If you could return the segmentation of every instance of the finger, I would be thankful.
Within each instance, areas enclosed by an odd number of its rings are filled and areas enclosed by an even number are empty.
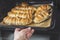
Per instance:
[[[34,29],[32,29],[31,32],[30,32],[27,34],[27,38],[30,38],[34,32]]]
[[[33,34],[34,33],[34,29],[32,29],[31,33]]]
[[[20,31],[21,29],[20,28],[16,28],[15,31],[16,32]]]
[[[26,34],[27,34],[27,32],[31,30],[30,26],[29,28],[24,29],[20,31],[21,33]]]
[[[31,32],[27,34],[27,38],[29,39],[31,37],[34,32],[34,30],[31,31]]]
[[[27,30],[27,33],[31,32],[31,27],[27,28],[28,32]]]

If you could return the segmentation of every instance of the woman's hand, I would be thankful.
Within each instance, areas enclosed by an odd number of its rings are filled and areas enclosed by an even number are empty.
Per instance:
[[[14,40],[29,40],[29,39],[32,35],[34,31],[34,29],[31,29],[30,27],[25,29],[16,28],[14,34]]]

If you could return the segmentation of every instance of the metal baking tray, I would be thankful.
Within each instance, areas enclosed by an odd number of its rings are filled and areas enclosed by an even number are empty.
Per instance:
[[[14,30],[16,28],[25,28],[30,27],[36,30],[50,30],[54,28],[55,26],[55,5],[53,5],[52,7],[53,11],[52,9],[53,12],[51,18],[52,19],[49,27],[43,28],[45,27],[35,27],[27,26],[17,25],[19,26],[15,25],[5,25],[0,23],[0,29],[5,30]],[[53,3],[50,5],[54,4],[54,3],[50,1],[50,2],[45,1],[47,2],[36,2],[32,1],[34,2],[27,2],[31,5],[36,4],[46,4]],[[17,1],[17,3],[18,3],[18,2]],[[2,19],[1,18],[1,20],[2,20]]]

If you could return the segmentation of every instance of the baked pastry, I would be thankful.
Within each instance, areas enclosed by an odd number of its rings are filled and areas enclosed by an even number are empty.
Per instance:
[[[19,18],[17,17],[18,18],[11,17],[7,17],[9,16],[5,17],[3,20],[3,23],[10,25],[26,25],[31,23],[33,21],[30,19],[23,18]]]
[[[45,4],[40,6],[42,10],[48,11],[47,10],[51,9],[51,6],[49,4]]]
[[[34,20],[34,23],[39,23],[45,20],[49,17],[47,13],[40,13],[42,14],[35,15],[33,22]]]
[[[11,25],[12,19],[11,21],[11,17],[7,17],[9,16],[5,17],[3,20],[3,23],[10,25]]]
[[[14,17],[12,18],[11,16],[11,25],[16,25],[16,18]]]
[[[20,22],[22,18],[18,18],[17,16],[16,21],[16,25],[21,25],[21,22]]]
[[[28,9],[29,9],[29,13],[33,13],[32,14],[36,11],[36,8],[32,6],[29,6]]]
[[[38,7],[36,11],[34,17],[34,21],[33,19],[34,23],[39,23],[45,20],[49,17],[49,12],[47,11],[51,8],[46,6],[49,6],[47,5],[40,5],[42,6]]]
[[[23,14],[25,13],[22,13],[18,14],[18,17],[21,18],[28,18],[32,19],[32,14],[28,13],[30,14],[27,13]]]
[[[21,11],[17,9],[13,8],[12,10],[11,8],[11,12],[16,13],[20,13]]]
[[[20,13],[32,13],[37,9],[35,7],[31,6],[30,6],[26,3],[24,2],[20,5],[15,7],[15,9],[17,9],[21,11],[24,11],[22,12]]]
[[[8,16],[3,19],[3,23],[10,25],[21,25],[20,21],[21,19],[20,18],[8,17]]]
[[[40,15],[43,17],[45,17],[49,16],[49,12],[43,11],[41,12],[37,12],[36,11],[35,16]]]
[[[18,13],[8,12],[8,16],[11,17],[17,17],[16,14]]]
[[[12,9],[11,12],[18,14],[25,14],[23,15],[27,14],[33,14],[35,10],[36,9],[34,9],[31,7],[26,8],[22,7],[21,9]],[[32,9],[33,9],[33,10],[32,11]],[[27,16],[28,16],[29,15],[27,15]]]
[[[30,19],[22,18],[20,22],[22,26],[23,25],[26,25],[31,23],[33,21]]]

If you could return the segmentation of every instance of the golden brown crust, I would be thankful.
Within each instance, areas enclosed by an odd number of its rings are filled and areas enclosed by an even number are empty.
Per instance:
[[[21,21],[20,23],[21,19],[22,18],[16,18],[16,25],[21,25]]]
[[[41,5],[40,8],[45,11],[49,10],[50,8],[51,10],[51,6],[47,4],[43,4],[45,5]]]
[[[21,18],[29,18],[27,19],[31,18],[30,19],[32,18],[32,14],[26,14],[28,13],[23,14],[25,13],[22,13],[18,14],[18,17]]]
[[[16,6],[15,9],[20,10],[21,13],[33,13],[36,9],[36,8],[32,6],[28,6],[24,4],[23,4],[20,6]],[[21,6],[23,5],[25,5],[25,6]],[[24,12],[21,12],[22,11]]]
[[[33,21],[35,22],[33,23],[38,23],[42,22],[43,17],[39,15],[40,16],[36,16]]]
[[[8,17],[8,16],[4,18],[3,21],[5,24],[12,25],[26,25],[31,23],[33,21],[31,19],[21,18],[16,18],[12,17],[14,18],[10,17]]]
[[[43,21],[48,18],[49,14],[48,10],[51,8],[47,7],[48,6],[50,5],[42,5],[38,7],[34,16],[35,16],[34,19],[34,23],[39,23]]]
[[[21,25],[26,25],[31,23],[33,21],[25,18],[23,18],[22,20],[21,18],[21,22],[20,20]]]
[[[11,23],[12,25],[16,25],[16,18],[11,18]]]
[[[3,21],[5,24],[11,25],[11,18],[7,16],[7,17],[4,18]]]
[[[16,14],[17,13],[9,12],[8,11],[8,16],[11,17],[17,17]]]

